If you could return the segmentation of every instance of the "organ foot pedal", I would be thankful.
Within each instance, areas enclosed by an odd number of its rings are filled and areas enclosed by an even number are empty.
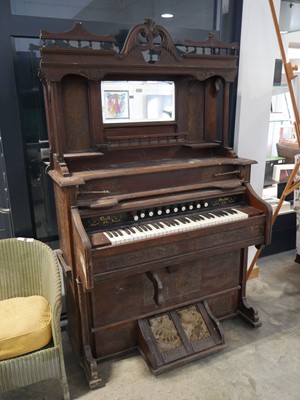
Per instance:
[[[213,315],[208,306],[206,300],[189,306],[154,316],[139,320],[139,350],[154,374],[162,373],[175,367],[200,358],[220,350],[225,346],[223,332],[219,322]]]

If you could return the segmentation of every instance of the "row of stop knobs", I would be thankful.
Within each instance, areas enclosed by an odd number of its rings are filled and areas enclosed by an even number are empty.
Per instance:
[[[141,211],[133,215],[133,217],[134,221],[138,221],[138,220],[146,218],[173,214],[195,210],[198,210],[203,207],[206,208],[209,206],[208,202],[204,202],[203,205],[199,202],[196,203],[186,204],[170,207],[161,208],[146,210]]]

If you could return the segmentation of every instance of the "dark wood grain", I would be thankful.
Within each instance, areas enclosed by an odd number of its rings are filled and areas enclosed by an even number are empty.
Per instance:
[[[256,328],[260,323],[257,312],[246,301],[247,248],[252,245],[261,246],[269,243],[271,234],[271,209],[254,191],[249,183],[253,160],[239,158],[228,145],[228,110],[230,86],[237,76],[237,45],[220,42],[212,37],[185,42],[185,47],[178,48],[164,28],[147,19],[129,32],[122,50],[118,50],[113,35],[101,36],[88,33],[79,22],[68,32],[58,33],[42,32],[41,64],[40,75],[43,85],[50,146],[50,164],[48,172],[54,183],[62,266],[63,266],[70,338],[76,355],[84,369],[91,389],[103,384],[96,362],[138,347],[155,374],[223,349],[224,339],[219,320],[241,315]],[[105,123],[102,114],[101,83],[108,80],[117,81],[146,80],[173,81],[175,86],[175,118],[171,121],[151,121],[124,123]],[[140,220],[158,223],[177,216],[198,217],[199,207],[206,212],[217,212],[235,207],[246,212],[246,219],[121,243],[111,244],[107,231],[140,227]],[[181,339],[180,348],[161,354],[149,324],[151,317],[158,317],[169,314]],[[189,342],[176,311],[194,304],[213,333],[203,342]]]

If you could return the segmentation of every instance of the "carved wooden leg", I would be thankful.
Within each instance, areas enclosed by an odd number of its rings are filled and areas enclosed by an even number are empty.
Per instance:
[[[103,386],[102,381],[102,380],[98,371],[97,365],[96,361],[92,355],[90,346],[86,345],[83,349],[83,367],[90,389],[96,389],[102,386]]]
[[[84,370],[90,389],[94,389],[99,388],[102,384],[102,380],[98,371],[97,364],[95,359],[92,354],[90,342],[89,329],[88,318],[88,314],[86,300],[86,295],[82,289],[82,285],[78,277],[77,279],[78,295],[79,303],[79,307],[81,324],[82,342],[82,366]]]
[[[239,312],[241,316],[249,322],[252,326],[256,328],[261,326],[262,324],[260,320],[259,319],[258,311],[256,309],[249,305],[247,299],[243,296],[240,301],[239,308]]]

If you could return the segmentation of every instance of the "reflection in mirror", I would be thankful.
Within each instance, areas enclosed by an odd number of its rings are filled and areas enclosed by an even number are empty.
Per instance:
[[[104,123],[122,123],[147,122],[174,121],[175,117],[175,109],[174,105],[175,95],[175,84],[171,81],[101,81],[102,118]]]

